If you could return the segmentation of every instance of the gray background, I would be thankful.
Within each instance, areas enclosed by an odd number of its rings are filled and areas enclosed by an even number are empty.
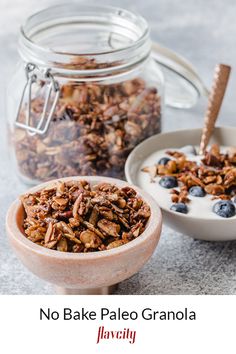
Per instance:
[[[227,63],[234,66],[236,59],[236,27],[235,23],[236,5],[235,0],[181,0],[177,1],[165,0],[140,0],[134,1],[128,0],[108,1],[104,0],[98,2],[131,9],[139,12],[149,21],[152,32],[152,38],[183,55],[194,64],[207,86],[210,87],[214,65],[219,62]],[[119,287],[118,294],[236,294],[236,242],[218,243],[200,242],[183,235],[178,234],[169,229],[164,227],[160,243],[154,255],[145,267],[137,274],[130,279],[123,282]],[[0,294],[53,294],[53,288],[48,284],[40,280],[26,270],[13,254],[7,243],[5,229],[5,216],[7,208],[16,197],[27,188],[19,182],[9,162],[8,150],[5,143],[6,139],[4,108],[4,96],[5,86],[17,60],[17,37],[20,24],[32,13],[45,7],[61,2],[45,0],[0,0],[0,50],[1,77],[0,81],[1,99],[0,111],[2,122],[0,132],[0,281]],[[206,105],[206,100],[202,98],[193,109],[185,111],[166,109],[164,124],[164,130],[169,130],[201,126]],[[233,71],[223,107],[220,114],[219,125],[235,125],[235,97],[236,87],[235,72]]]

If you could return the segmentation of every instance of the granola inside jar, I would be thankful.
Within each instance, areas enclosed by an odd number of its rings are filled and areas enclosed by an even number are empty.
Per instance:
[[[163,92],[163,77],[158,67],[151,57],[151,45],[148,25],[142,17],[121,9],[98,6],[62,5],[49,8],[30,17],[22,28],[19,44],[21,59],[16,73],[9,87],[8,98],[8,112],[10,137],[18,172],[25,182],[33,184],[52,179],[77,175],[97,175],[124,178],[124,166],[127,156],[135,146],[148,137],[161,131],[161,108]]]

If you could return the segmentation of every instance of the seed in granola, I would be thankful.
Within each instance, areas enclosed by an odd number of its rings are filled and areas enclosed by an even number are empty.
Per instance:
[[[54,223],[50,222],[49,223],[46,234],[45,235],[45,244],[46,244],[53,240],[54,228],[53,224]]]
[[[66,234],[72,235],[74,234],[72,229],[69,224],[67,224],[63,221],[61,221],[56,224],[55,225],[56,228],[62,232]]]

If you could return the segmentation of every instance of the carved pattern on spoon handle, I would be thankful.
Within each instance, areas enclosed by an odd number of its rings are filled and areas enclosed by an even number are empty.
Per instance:
[[[231,67],[227,65],[221,64],[217,64],[215,69],[212,88],[209,97],[208,101],[208,105],[204,120],[204,125],[201,138],[200,147],[200,155],[204,154],[206,148],[211,136],[219,113],[226,89],[229,78]]]

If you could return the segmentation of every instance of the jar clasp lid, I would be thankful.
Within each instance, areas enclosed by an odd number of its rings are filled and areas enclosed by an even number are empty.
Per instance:
[[[50,69],[47,69],[44,73],[44,81],[49,82],[42,113],[41,117],[39,121],[35,127],[31,125],[31,118],[32,112],[31,108],[32,98],[32,87],[33,83],[37,82],[38,77],[35,71],[38,69],[36,65],[32,63],[27,63],[25,68],[26,78],[26,83],[24,87],[17,112],[15,123],[16,126],[27,131],[28,134],[32,136],[36,134],[42,135],[46,133],[48,129],[49,125],[54,113],[59,97],[60,93],[60,89],[58,81],[56,81]],[[26,103],[25,118],[25,123],[20,122],[22,107],[24,102]],[[49,106],[51,99],[53,93],[54,93],[54,97],[49,110]],[[26,101],[25,98],[26,94],[27,96]]]

